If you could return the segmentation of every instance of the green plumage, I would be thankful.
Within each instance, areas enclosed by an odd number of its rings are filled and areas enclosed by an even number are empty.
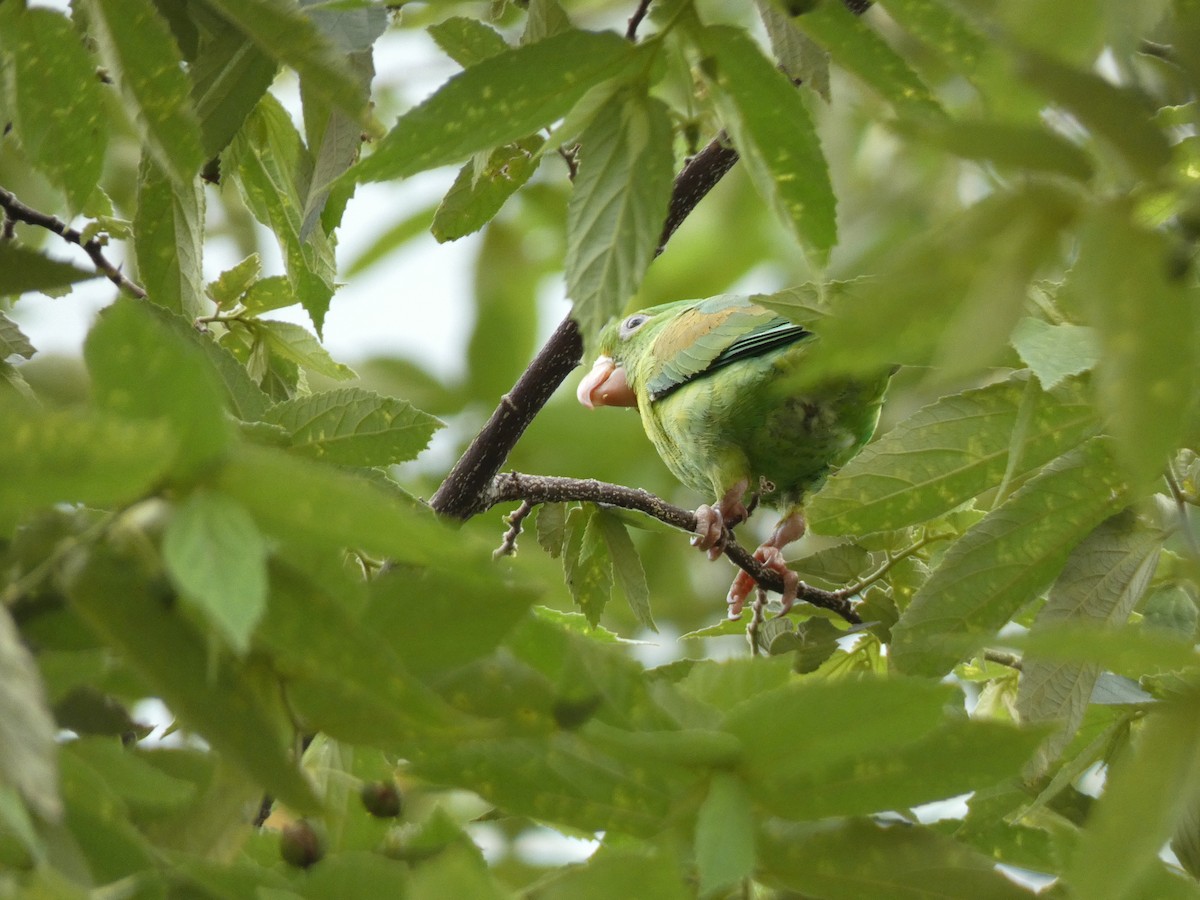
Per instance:
[[[701,301],[684,301],[654,307],[609,326],[601,335],[599,350],[625,369],[625,377],[635,394],[644,429],[668,467],[683,483],[704,495],[719,498],[741,481],[755,491],[763,478],[775,486],[775,493],[765,499],[775,507],[794,508],[836,468],[856,454],[873,434],[889,376],[861,381],[837,380],[796,392],[790,375],[802,366],[816,336],[801,327],[739,296],[721,296]]]

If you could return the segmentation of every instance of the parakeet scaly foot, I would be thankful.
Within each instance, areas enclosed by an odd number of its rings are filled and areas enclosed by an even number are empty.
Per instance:
[[[782,614],[789,612],[798,594],[800,582],[799,577],[784,563],[782,548],[802,537],[805,531],[805,521],[801,512],[796,510],[779,521],[773,532],[755,551],[754,557],[766,567],[778,573],[783,580],[784,590],[781,598],[783,606]],[[757,586],[751,575],[743,570],[737,573],[727,597],[729,620],[737,620],[747,599]]]
[[[693,546],[707,553],[710,560],[716,560],[722,553],[727,539],[728,531],[748,517],[749,513],[742,501],[748,482],[744,479],[729,487],[716,506],[704,504],[696,509],[697,528],[691,542]]]

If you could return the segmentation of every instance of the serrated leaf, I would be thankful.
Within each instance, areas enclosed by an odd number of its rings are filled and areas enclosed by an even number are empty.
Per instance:
[[[259,279],[261,272],[261,260],[258,253],[251,254],[231,268],[226,270],[206,287],[206,292],[219,309],[230,310],[248,289]]]
[[[180,443],[172,466],[181,473],[189,473],[221,456],[231,443],[232,431],[226,418],[221,387],[216,374],[201,350],[175,333],[152,313],[149,307],[132,300],[121,299],[103,311],[84,344],[84,355],[98,405],[129,418],[166,422]]]
[[[596,511],[585,508],[575,508],[567,515],[567,538],[562,557],[566,583],[574,601],[594,628],[598,623],[611,594],[612,580],[612,568]]]
[[[1012,344],[1023,360],[1035,374],[1045,390],[1051,390],[1066,378],[1092,369],[1099,360],[1100,354],[1096,331],[1090,327],[1067,324],[1053,325],[1042,320],[1026,317],[1019,321],[1012,335]]]
[[[443,556],[451,533],[424,504],[403,501],[396,493],[385,491],[371,482],[326,465],[314,463],[281,450],[246,445],[222,469],[214,485],[238,501],[255,517],[263,531],[300,543],[309,542],[361,549],[393,560],[428,564]]]
[[[207,157],[214,157],[226,147],[272,82],[279,68],[276,60],[257,47],[234,26],[214,16],[210,18],[200,40],[197,55],[191,62],[188,71],[192,86],[192,99],[200,125],[203,150]]]
[[[264,414],[263,421],[283,427],[290,436],[290,446],[302,454],[337,464],[363,467],[386,466],[415,458],[428,444],[430,437],[442,424],[439,420],[417,409],[406,401],[381,396],[359,388],[345,388],[294,399],[275,405]]]
[[[686,900],[696,896],[695,884],[683,882],[678,861],[671,853],[651,842],[619,844],[603,842],[598,851],[584,863],[565,867],[539,882],[537,894],[539,900],[603,900],[615,897],[652,897],[656,900]]]
[[[30,161],[64,190],[72,210],[79,210],[99,182],[109,135],[101,87],[94,76],[95,63],[85,50],[69,19],[57,12],[42,8],[19,8],[11,5],[0,13],[4,33],[0,38],[0,46],[8,51],[13,123]]]
[[[175,183],[183,185],[193,180],[203,161],[199,125],[191,103],[189,86],[178,49],[166,24],[152,5],[136,0],[88,0],[89,20],[106,64],[119,75],[119,82],[143,139],[154,158]]]
[[[1187,805],[1200,789],[1200,758],[1195,751],[1200,742],[1200,707],[1193,696],[1160,708],[1148,716],[1132,754],[1121,756],[1108,771],[1105,791],[1089,818],[1064,876],[1078,896],[1107,900],[1130,896],[1128,890],[1156,861],[1157,855],[1184,814]]]
[[[302,10],[288,0],[201,0],[256,45],[261,52],[295,69],[308,88],[319,92],[335,105],[357,117],[365,113],[365,100],[358,82],[332,44],[324,38]]]
[[[1115,86],[1096,74],[1068,65],[1034,52],[1027,52],[1019,61],[1020,76],[1073,115],[1096,135],[1109,143],[1122,157],[1134,174],[1152,180],[1160,170],[1171,162],[1171,151],[1165,135],[1151,122],[1152,102],[1133,88]]]
[[[477,231],[493,218],[508,198],[527,182],[536,170],[542,158],[539,152],[545,140],[536,134],[513,143],[505,145],[491,152],[481,167],[470,161],[461,169],[454,183],[438,207],[430,231],[439,242],[453,241]]]
[[[854,819],[845,821],[798,826],[777,826],[768,830],[761,852],[763,874],[801,894],[839,900],[929,900],[933,898],[969,897],[973,900],[1028,900],[1034,895],[997,871],[994,860],[926,826]]]
[[[343,364],[336,362],[312,334],[301,326],[286,322],[261,319],[258,324],[266,341],[273,353],[303,368],[336,380],[345,380],[355,377],[354,371]]]
[[[372,155],[352,169],[361,181],[382,181],[402,177],[459,160],[475,152],[517,140],[562,117],[593,86],[620,73],[634,56],[634,49],[612,32],[593,33],[573,30],[531,45],[510,50],[489,58],[453,77],[425,102],[405,114],[379,144]]]
[[[1106,669],[1134,679],[1142,679],[1163,673],[1195,667],[1200,660],[1190,643],[1142,628],[1131,627],[1101,627],[1080,622],[1069,625],[1045,626],[1030,634],[1005,638],[1005,644],[1024,650],[1032,658],[1071,663],[1095,663]]]
[[[190,319],[200,316],[205,308],[202,271],[205,209],[205,196],[197,178],[181,185],[172,180],[149,156],[143,158],[138,175],[137,210],[134,219],[134,243],[139,277],[150,301]]]
[[[98,273],[78,268],[66,262],[53,259],[35,251],[10,241],[0,242],[0,296],[18,296],[29,291],[56,291],[78,282],[98,277]]]
[[[606,545],[614,573],[636,619],[645,628],[657,633],[649,603],[649,590],[641,561],[624,525],[616,516],[600,508],[595,517]]]
[[[232,763],[253,777],[264,789],[298,810],[315,810],[319,805],[311,787],[290,758],[291,729],[267,700],[272,688],[256,684],[247,670],[225,658],[214,659],[207,651],[204,636],[174,610],[166,597],[145,578],[137,561],[108,549],[96,549],[72,579],[66,590],[75,608],[169,706]]]
[[[931,3],[926,0],[886,0],[884,6],[890,16],[907,31],[936,52],[945,64],[971,77],[989,51],[988,38],[944,2]]]
[[[1053,392],[1040,392],[1025,375],[986,387],[945,397],[909,417],[867,448],[828,481],[806,505],[806,517],[813,530],[825,534],[863,534],[916,524],[952,510],[970,498],[1000,484],[1007,472],[1010,479],[1021,477],[1074,447],[1100,427],[1083,384],[1068,381]],[[1024,440],[1014,446],[1013,438],[1028,391],[1034,391],[1033,409]]]
[[[705,38],[712,46],[716,64],[714,102],[758,191],[801,242],[823,256],[837,243],[836,200],[830,183],[827,165],[811,118],[800,96],[788,79],[766,59],[746,32],[727,27],[713,27],[706,30]]]
[[[59,796],[56,757],[58,728],[47,706],[45,692],[36,662],[24,643],[6,607],[0,603],[0,784],[10,785],[18,791],[28,805],[43,818],[54,821],[62,815],[62,804]]]
[[[272,229],[283,253],[289,282],[297,299],[304,307],[320,335],[335,287],[336,265],[332,246],[322,229],[313,229],[302,239],[305,206],[302,195],[312,183],[313,162],[292,122],[277,100],[268,94],[259,103],[233,141],[227,156],[228,164],[237,170],[239,188],[256,219]]]
[[[928,88],[908,65],[869,25],[836,0],[819,0],[793,20],[798,27],[829,52],[834,62],[856,75],[893,106],[898,114],[914,117],[942,114],[941,108]]]
[[[1100,362],[1096,371],[1099,397],[1108,415],[1120,460],[1137,486],[1147,484],[1160,476],[1166,458],[1180,445],[1188,411],[1193,408],[1196,391],[1196,291],[1188,276],[1171,274],[1172,250],[1165,234],[1136,226],[1124,201],[1097,207],[1084,223],[1079,254],[1068,286],[1090,307],[1091,319],[1100,339]]]
[[[988,162],[1023,173],[1040,172],[1063,175],[1081,181],[1087,181],[1094,175],[1094,166],[1089,155],[1068,140],[1040,127],[990,121],[953,121],[942,119],[899,120],[892,125],[900,134],[931,144],[961,158]]]
[[[795,27],[790,16],[785,15],[776,3],[771,0],[755,0],[755,4],[766,29],[776,61],[788,76],[813,90],[826,101],[830,102],[829,54]]]
[[[428,32],[441,49],[462,67],[468,68],[511,49],[503,37],[496,31],[478,19],[459,16],[453,16],[429,27]]]
[[[31,358],[36,351],[18,325],[0,311],[0,361],[6,360],[13,356],[18,356],[25,359]]]
[[[0,480],[0,531],[6,531],[14,519],[37,509],[61,502],[105,506],[135,499],[157,482],[168,468],[177,443],[163,423],[129,422],[109,415],[71,411],[33,411],[0,402],[0,427],[7,438],[0,444],[0,465],[6,476]]]
[[[567,254],[565,264],[567,292],[573,301],[573,314],[585,335],[593,335],[620,310],[636,291],[655,253],[667,213],[673,182],[672,130],[666,106],[659,100],[631,91],[617,93],[601,108],[580,138],[581,159],[567,214]]]
[[[985,640],[1060,572],[1073,548],[1099,523],[1119,509],[1125,488],[1112,470],[1111,450],[1106,440],[1094,438],[1050,464],[951,546],[892,630],[891,659],[901,671],[931,675],[942,674],[964,653]]]
[[[219,493],[197,490],[174,513],[163,536],[163,559],[168,575],[183,597],[195,606],[239,655],[248,651],[251,636],[266,607],[267,593],[267,546],[249,514],[235,502]]]
[[[695,850],[699,879],[699,894],[704,895],[740,882],[752,876],[755,866],[755,824],[749,797],[739,779],[730,773],[716,773],[698,813],[696,828]]]
[[[1042,628],[1079,621],[1120,625],[1126,620],[1141,597],[1158,560],[1162,536],[1138,526],[1130,513],[1103,522],[1073,551],[1032,628],[1034,634]],[[1101,672],[1098,665],[1074,665],[1041,661],[1028,654],[1023,658],[1016,706],[1024,722],[1059,721],[1059,730],[1041,748],[1033,764],[1039,777],[1054,762],[1078,729]]]

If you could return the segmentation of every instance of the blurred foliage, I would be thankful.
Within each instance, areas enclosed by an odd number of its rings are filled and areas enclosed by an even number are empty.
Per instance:
[[[0,897],[247,897],[1024,897],[1041,878],[1056,898],[1200,897],[1200,694],[1196,653],[1200,542],[1192,522],[1200,491],[1196,248],[1200,235],[1200,6],[1193,1],[882,0],[860,17],[833,0],[653,0],[634,42],[624,37],[634,0],[486,0],[388,5],[367,0],[77,0],[68,11],[0,0],[0,184],[8,210],[0,258]],[[526,521],[518,557],[493,560],[505,509],[451,528],[423,504],[552,327],[546,309],[567,287],[586,336],[620,311],[681,298],[770,290],[763,302],[800,318],[814,297],[826,309],[806,380],[899,365],[877,439],[809,501],[810,533],[789,560],[806,582],[855,595],[863,627],[806,608],[763,624],[752,654],[741,623],[719,623],[729,566],[703,562],[679,533],[636,514],[578,504],[547,505]],[[340,282],[379,269],[428,230],[441,242],[477,234],[461,375],[447,378],[405,358],[335,361],[319,341]],[[590,413],[556,395],[510,455],[512,469],[630,484],[687,507],[700,500],[672,481],[630,412]],[[116,288],[76,360],[40,354],[10,314],[13,304],[48,304],[98,273],[91,260],[12,205],[12,198],[75,227],[149,296]],[[723,129],[743,157],[654,259],[673,173]],[[368,181],[386,182],[396,210],[354,259],[338,259],[339,226]],[[445,184],[442,204],[407,197],[407,177],[431,169]],[[238,265],[207,279],[204,258],[218,242],[237,248]],[[598,841],[586,863],[565,866],[567,835]],[[968,811],[939,819],[925,804],[963,795]],[[549,829],[561,837],[553,859],[523,850]],[[152,728],[145,700],[165,703],[174,724]],[[396,76],[372,79],[389,54],[406,54]],[[287,306],[304,310],[312,329],[273,316]]]

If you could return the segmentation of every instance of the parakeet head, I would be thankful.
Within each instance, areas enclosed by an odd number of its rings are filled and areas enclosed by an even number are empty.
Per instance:
[[[682,309],[695,305],[695,301],[680,301],[649,308],[612,322],[601,332],[598,342],[598,354],[591,371],[581,380],[576,393],[579,402],[590,408],[597,406],[637,406],[637,388],[640,370],[646,368],[643,364],[653,348],[655,335]]]

